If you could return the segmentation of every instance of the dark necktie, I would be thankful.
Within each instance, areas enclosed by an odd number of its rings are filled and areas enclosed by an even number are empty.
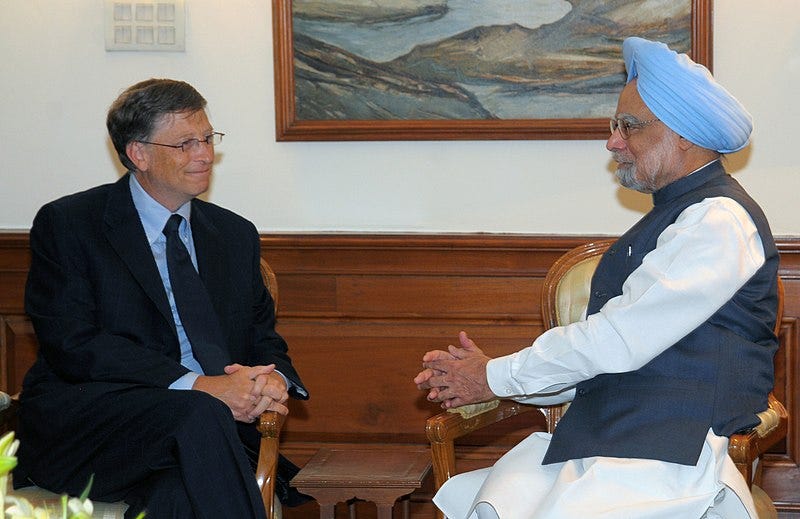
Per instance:
[[[186,334],[191,344],[194,355],[207,375],[223,374],[225,365],[230,364],[227,352],[223,350],[222,335],[218,319],[205,286],[194,267],[189,254],[178,233],[179,226],[184,217],[177,214],[172,214],[165,226],[163,232],[166,237],[166,252],[169,277],[178,312]]]

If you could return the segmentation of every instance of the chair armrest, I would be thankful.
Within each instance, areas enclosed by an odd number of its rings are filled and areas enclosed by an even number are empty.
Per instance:
[[[278,452],[280,433],[286,417],[274,411],[266,411],[260,415],[257,428],[261,436],[258,463],[256,471],[256,477],[261,493],[267,515],[270,519],[274,517],[276,505],[275,500],[275,482],[279,456]]]
[[[750,430],[742,433],[731,435],[729,451],[734,451],[731,455],[734,461],[738,461],[733,453],[742,453],[746,455],[738,457],[743,461],[750,461],[762,454],[786,435],[788,423],[788,414],[783,405],[770,393],[768,400],[768,409],[758,414],[760,423]]]
[[[513,416],[535,410],[545,411],[536,407],[502,399],[497,406],[489,407],[477,414],[469,416],[451,412],[443,412],[428,419],[426,423],[426,433],[431,445],[432,463],[436,490],[440,486],[455,473],[455,454],[454,439],[461,437],[471,432]]]
[[[538,409],[536,407],[502,399],[497,406],[491,407],[475,415],[463,415],[451,412],[443,412],[428,419],[426,423],[426,433],[429,441],[438,443],[450,441],[463,436],[471,432],[513,416]]]
[[[729,442],[728,453],[749,484],[758,483],[753,470],[754,462],[771,447],[786,436],[788,425],[788,415],[783,405],[770,393],[768,400],[768,409],[758,414],[760,423],[748,431],[731,435]]]
[[[263,438],[278,439],[283,425],[285,421],[286,416],[274,411],[266,411],[260,415],[257,428],[262,437]]]
[[[758,414],[760,423],[754,428],[759,437],[763,439],[773,437],[777,434],[779,434],[775,441],[779,440],[782,435],[781,432],[785,433],[788,419],[788,414],[781,402],[776,399],[771,392],[768,398],[768,409]],[[768,448],[773,444],[770,444],[765,447]]]

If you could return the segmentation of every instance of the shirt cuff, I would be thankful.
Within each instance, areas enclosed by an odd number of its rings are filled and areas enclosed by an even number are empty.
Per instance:
[[[513,356],[505,356],[489,360],[487,364],[487,381],[492,392],[500,398],[511,398],[524,395],[523,389],[515,385],[511,376],[511,369],[513,360]]]
[[[286,384],[287,391],[294,389],[296,392],[304,397],[308,396],[308,395],[305,389],[289,380],[283,373],[276,369],[275,373],[279,374],[284,380]]]
[[[170,383],[169,389],[186,390],[192,389],[195,382],[200,375],[200,374],[193,372],[188,372],[175,381],[171,384]]]

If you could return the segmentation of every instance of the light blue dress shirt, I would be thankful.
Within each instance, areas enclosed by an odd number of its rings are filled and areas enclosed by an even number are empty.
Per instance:
[[[166,255],[166,238],[163,234],[163,229],[172,213],[149,195],[139,183],[134,174],[130,174],[130,188],[134,205],[138,213],[165,289],[176,328],[181,352],[181,364],[191,371],[170,384],[169,389],[191,389],[199,376],[204,374],[201,366],[194,356],[190,342],[184,330],[176,305],[169,278]],[[174,212],[184,217],[184,221],[180,224],[179,235],[190,255],[192,261],[197,271],[197,262],[191,229],[191,200]],[[276,370],[286,383],[287,387],[295,386],[280,371]]]
[[[154,257],[161,278],[165,288],[170,307],[175,323],[181,351],[181,364],[191,370],[170,385],[170,389],[191,389],[197,378],[204,373],[199,363],[194,357],[191,345],[182,325],[171,287],[167,266],[166,251],[166,238],[163,234],[163,229],[172,213],[149,195],[141,186],[133,173],[130,177],[130,188],[134,205],[138,213]],[[190,226],[191,202],[187,202],[174,213],[182,215],[184,219],[179,228],[179,236],[186,246],[196,270],[197,266],[196,255]]]

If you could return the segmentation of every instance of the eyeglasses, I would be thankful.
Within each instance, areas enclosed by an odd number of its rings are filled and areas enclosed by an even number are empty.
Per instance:
[[[218,132],[214,132],[201,139],[196,138],[187,140],[175,145],[159,143],[148,141],[137,141],[142,143],[172,148],[176,149],[180,149],[184,152],[191,152],[197,150],[199,147],[201,142],[212,146],[220,144],[222,141],[222,137],[226,134]]]
[[[659,121],[659,119],[657,118],[645,121],[631,120],[623,118],[611,118],[609,122],[610,124],[610,130],[612,135],[618,128],[622,139],[628,139],[630,135],[630,130],[635,129],[639,129],[651,123]]]

